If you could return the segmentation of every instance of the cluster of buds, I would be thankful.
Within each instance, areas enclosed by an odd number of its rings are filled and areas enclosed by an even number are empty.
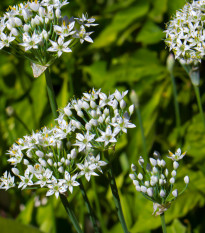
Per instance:
[[[166,32],[165,30],[166,36],[165,43],[174,53],[176,59],[179,59],[182,64],[193,64],[195,65],[200,62],[203,58],[205,54],[205,49],[204,51],[205,44],[204,21],[204,16],[205,0],[200,0],[198,1],[194,1],[191,3],[186,3],[182,10],[177,11],[175,16],[168,24]]]
[[[28,58],[33,64],[37,64],[46,67],[53,63],[56,58],[61,56],[63,52],[68,53],[73,51],[71,49],[79,40],[81,44],[85,41],[92,43],[93,41],[90,36],[93,32],[88,32],[85,30],[91,26],[95,26],[98,24],[94,24],[95,18],[90,18],[86,15],[82,14],[82,18],[77,18],[71,17],[70,19],[66,16],[61,16],[61,8],[68,4],[67,0],[44,0],[40,1],[36,0],[29,2],[20,4],[10,7],[0,20],[0,48],[8,52]]]
[[[181,150],[179,148],[174,154],[169,151],[169,156],[166,156],[173,161],[172,167],[172,171],[168,171],[165,160],[163,160],[158,152],[153,153],[154,158],[149,158],[150,162],[146,166],[146,170],[144,167],[144,159],[140,156],[138,163],[141,168],[142,172],[137,173],[137,167],[133,164],[131,165],[131,169],[133,173],[130,176],[137,191],[141,192],[145,197],[153,202],[154,213],[157,215],[160,215],[170,207],[172,201],[174,200],[185,191],[189,182],[189,177],[187,176],[184,177],[185,187],[180,193],[174,187],[175,182],[176,180],[177,170],[179,166],[178,160],[182,159],[185,155],[185,153],[181,154]]]
[[[13,168],[11,170],[14,175],[13,177],[10,172],[6,171],[0,179],[0,189],[7,190],[17,185],[20,189],[33,188],[48,188],[46,196],[54,195],[58,198],[59,194],[66,194],[68,190],[72,193],[74,187],[79,185],[79,179],[84,176],[88,182],[92,176],[97,176],[96,171],[103,172],[101,167],[106,165],[107,162],[100,160],[101,153],[106,150],[115,145],[122,132],[127,132],[127,128],[132,128],[136,126],[129,122],[129,114],[125,111],[126,105],[124,98],[128,91],[120,93],[117,89],[115,93],[108,96],[100,91],[93,90],[89,93],[85,93],[83,98],[79,100],[72,100],[65,108],[60,110],[60,116],[56,119],[57,125],[49,129],[45,127],[41,130],[33,133],[17,140],[8,151],[9,157],[8,161]],[[130,115],[134,111],[133,106],[129,107]]]

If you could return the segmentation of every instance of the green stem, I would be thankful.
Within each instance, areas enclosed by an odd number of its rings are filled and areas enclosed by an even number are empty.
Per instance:
[[[73,225],[78,233],[83,233],[83,232],[80,227],[75,215],[74,214],[74,213],[71,209],[68,202],[67,198],[62,194],[60,194],[60,196],[62,203],[63,204],[66,211]]]
[[[141,113],[139,107],[136,107],[136,110],[139,123],[140,127],[141,134],[143,147],[144,155],[145,159],[146,157],[148,161],[147,154],[146,145],[146,141],[145,137],[144,130],[142,122]]]
[[[87,208],[91,222],[92,222],[95,232],[96,233],[100,233],[100,229],[99,229],[97,224],[97,220],[94,213],[89,201],[85,190],[83,184],[81,180],[79,181],[80,185],[81,186],[79,186],[84,200],[85,202],[85,204]]]
[[[99,219],[101,228],[103,233],[106,233],[107,231],[102,215],[101,211],[100,204],[98,196],[96,184],[95,179],[95,178],[94,176],[91,180],[92,190],[93,188],[94,193],[95,203],[97,215]]]
[[[196,95],[198,105],[201,116],[204,126],[205,129],[205,120],[203,111],[202,102],[201,101],[199,87],[194,85],[192,86],[194,86],[194,90]]]
[[[175,110],[176,124],[178,132],[178,137],[181,139],[180,131],[181,123],[180,115],[179,106],[177,99],[177,92],[175,80],[173,73],[173,72],[170,73],[172,85],[173,90],[174,104]]]
[[[166,229],[165,218],[164,213],[163,213],[160,215],[161,219],[162,227],[163,233],[167,233]]]
[[[58,116],[58,113],[57,112],[58,108],[56,100],[55,95],[53,88],[52,82],[49,71],[49,69],[48,67],[45,71],[45,75],[47,87],[47,90],[49,99],[52,112],[54,118],[55,120]]]
[[[111,163],[108,169],[108,177],[110,184],[113,196],[113,197],[117,211],[120,223],[121,223],[124,233],[129,233],[128,228],[127,228],[123,213],[120,201],[120,197],[119,196],[117,187],[114,176],[113,171],[111,165]]]

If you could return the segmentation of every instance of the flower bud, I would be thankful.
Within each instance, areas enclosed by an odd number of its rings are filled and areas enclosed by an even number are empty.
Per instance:
[[[179,166],[179,163],[175,161],[173,163],[173,167],[176,171]]]
[[[138,162],[140,166],[143,166],[144,162],[144,158],[143,160],[142,156],[140,156]]]
[[[134,182],[135,178],[135,175],[133,174],[129,174],[129,176]]]
[[[130,106],[129,109],[130,116],[133,114],[134,110],[135,109],[134,104]]]
[[[26,24],[23,26],[23,30],[26,32],[29,32],[31,28],[31,26]]]
[[[64,168],[62,166],[58,168],[58,170],[61,174],[62,173],[64,172]]]
[[[166,194],[164,190],[162,188],[160,192],[160,197],[165,197]]]
[[[82,118],[84,117],[84,115],[82,111],[77,111],[77,115]]]
[[[175,197],[179,196],[178,195],[178,190],[176,189],[172,191],[172,195]]]
[[[58,7],[55,12],[56,18],[61,18],[61,11]]]
[[[171,174],[173,178],[174,177],[175,177],[177,173],[176,172],[174,169]]]
[[[45,8],[43,7],[39,7],[39,13],[40,17],[44,18],[45,14]]]
[[[15,24],[17,27],[23,26],[22,25],[22,20],[20,18],[16,17],[14,18]]]
[[[157,161],[155,159],[151,158],[149,159],[152,166],[156,166],[157,165]]]
[[[139,102],[137,93],[133,90],[132,89],[130,96],[130,98],[135,107],[138,108],[139,106]]]
[[[136,186],[140,185],[139,184],[139,181],[135,180],[133,180],[133,184]]]
[[[145,193],[147,192],[147,188],[145,186],[141,186],[141,190],[144,194]]]
[[[135,185],[136,190],[140,192],[141,192],[141,188],[138,184],[136,187]]]
[[[137,177],[138,177],[139,180],[142,180],[143,178],[143,176],[140,172]]]
[[[42,151],[39,150],[35,152],[36,155],[41,158],[45,155],[44,154]]]
[[[172,184],[176,183],[175,182],[175,178],[173,177],[171,178],[170,178],[169,182]]]
[[[145,186],[148,187],[149,187],[150,184],[149,181],[145,181]]]
[[[87,110],[91,107],[90,106],[86,101],[83,101],[82,107]]]
[[[189,182],[189,177],[187,176],[185,176],[184,179],[185,184],[188,184]]]
[[[11,33],[12,35],[17,36],[19,35],[19,33],[17,29],[16,28],[12,28]]]
[[[94,101],[90,101],[90,105],[92,109],[96,108],[96,103]]]
[[[123,109],[126,107],[126,102],[122,99],[120,102],[120,108]]]
[[[153,195],[153,188],[148,188],[147,191],[148,196],[152,197]]]
[[[133,163],[131,166],[131,169],[134,173],[136,171],[136,167]]]
[[[29,161],[26,159],[24,159],[23,162],[24,165],[29,165]]]
[[[48,159],[47,162],[51,167],[53,164],[53,160],[52,159]]]

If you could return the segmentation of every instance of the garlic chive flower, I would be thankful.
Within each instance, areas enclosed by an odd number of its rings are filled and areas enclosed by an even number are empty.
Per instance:
[[[0,189],[8,190],[10,188],[16,186],[20,189],[39,188],[46,188],[47,190],[46,196],[55,195],[57,199],[60,194],[66,194],[68,190],[71,194],[74,188],[79,185],[78,179],[83,176],[89,181],[91,176],[99,174],[95,173],[98,171],[102,172],[101,167],[106,165],[107,163],[100,160],[100,153],[96,157],[91,152],[85,151],[87,152],[80,151],[78,146],[72,143],[68,145],[67,141],[65,140],[66,134],[58,127],[56,126],[50,129],[45,127],[40,131],[34,132],[30,135],[27,135],[22,138],[17,140],[12,146],[8,152],[10,158],[8,160],[12,167],[11,171],[14,176],[12,176],[10,172],[6,171],[2,177],[0,177]],[[71,132],[75,128],[71,128]]]
[[[198,1],[194,1],[191,3],[186,3],[184,7],[180,10],[176,12],[176,14],[173,18],[167,25],[167,29],[165,30],[166,36],[165,43],[174,54],[176,59],[179,59],[182,64],[192,64],[196,65],[196,64],[201,62],[204,57],[205,53],[204,48],[205,43],[204,26],[204,16],[205,0],[200,0]]]
[[[0,19],[0,49],[13,54],[25,57],[35,64],[47,67],[53,63],[55,59],[59,57],[64,53],[68,53],[72,52],[72,48],[78,41],[82,43],[85,41],[92,43],[93,41],[90,36],[93,32],[88,32],[86,28],[93,26],[96,26],[94,18],[88,18],[87,14],[82,14],[82,18],[77,18],[71,17],[70,19],[66,16],[62,16],[61,8],[70,3],[66,0],[41,0],[43,1],[36,0],[22,3],[9,7],[6,13]]]
[[[127,128],[133,128],[136,126],[130,122],[130,116],[125,108],[120,108],[120,101],[124,98],[128,91],[122,92],[122,94],[117,90],[112,94],[107,95],[100,90],[96,90],[92,89],[89,93],[83,93],[82,98],[78,99],[72,99],[64,108],[59,110],[59,116],[56,120],[58,124],[58,128],[64,132],[64,136],[71,141],[77,146],[79,151],[97,151],[96,153],[104,151],[115,146],[119,138],[123,133],[127,133]]]
[[[146,169],[143,167],[144,163],[142,163],[143,158],[140,156],[138,163],[140,165],[138,169],[132,163],[131,167],[132,173],[129,175],[137,191],[141,192],[147,199],[153,202],[153,206],[154,212],[153,214],[160,215],[170,207],[172,201],[173,201],[180,195],[184,192],[188,185],[190,177],[186,176],[184,178],[185,187],[179,194],[177,189],[174,188],[175,186],[177,171],[175,170],[179,167],[179,163],[174,160],[173,165],[174,170],[169,172],[166,166],[166,162],[162,159],[158,152],[154,152],[154,158],[150,158],[150,163],[147,164]],[[180,148],[177,151],[178,155],[177,160],[182,159],[181,152]],[[172,160],[174,157],[166,156]]]

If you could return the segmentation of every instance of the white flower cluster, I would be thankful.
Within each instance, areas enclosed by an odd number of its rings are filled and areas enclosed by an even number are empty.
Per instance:
[[[79,100],[72,100],[64,109],[60,110],[60,116],[56,119],[57,125],[50,129],[45,127],[40,131],[34,132],[30,135],[17,140],[8,151],[9,157],[8,162],[14,167],[10,170],[15,175],[16,179],[7,170],[0,179],[0,189],[8,190],[17,184],[19,188],[48,188],[46,196],[54,195],[58,198],[59,194],[65,194],[68,190],[72,193],[74,187],[79,185],[78,179],[85,175],[86,180],[90,181],[91,176],[97,176],[96,171],[103,172],[101,167],[106,165],[106,162],[100,160],[100,154],[105,150],[115,145],[122,132],[127,132],[127,128],[132,128],[136,126],[129,122],[129,115],[125,110],[126,104],[123,98],[127,93],[127,91],[121,93],[116,90],[115,93],[108,96],[100,91],[91,90],[91,93],[84,93],[84,97]],[[133,106],[130,106],[129,110],[131,115],[134,110]]]
[[[189,177],[187,176],[184,177],[185,187],[178,195],[178,189],[174,189],[174,185],[176,180],[177,170],[179,166],[178,160],[182,159],[185,153],[181,154],[181,150],[178,149],[175,154],[169,152],[170,156],[166,156],[173,160],[173,168],[172,172],[167,169],[165,160],[163,160],[158,152],[154,152],[154,158],[150,158],[150,163],[147,164],[146,169],[143,168],[144,163],[144,159],[140,156],[138,162],[141,168],[142,172],[137,173],[137,167],[132,163],[131,170],[135,173],[129,174],[137,191],[141,192],[145,197],[155,203],[154,208],[154,212],[159,207],[159,215],[170,207],[171,201],[176,200],[177,196],[182,194],[186,189],[189,182]]]
[[[130,117],[134,110],[134,105],[132,105],[128,108],[129,113],[127,112],[126,107],[126,103],[124,98],[128,91],[120,93],[117,89],[113,94],[107,95],[100,90],[96,91],[94,89],[89,93],[84,93],[82,98],[77,100],[73,99],[65,108],[60,110],[60,114],[57,120],[59,127],[67,136],[68,139],[70,136],[75,143],[74,145],[77,146],[79,151],[88,150],[93,150],[104,151],[110,148],[115,146],[116,142],[123,132],[127,134],[127,128],[133,128],[136,126],[130,122]]]
[[[72,52],[71,47],[79,40],[81,44],[85,41],[93,43],[93,41],[90,36],[93,32],[87,32],[85,27],[95,26],[98,24],[94,24],[95,18],[88,18],[87,15],[82,14],[82,18],[77,18],[71,17],[70,20],[67,16],[61,17],[61,8],[69,3],[67,0],[47,0],[37,1],[39,0],[31,1],[32,2],[22,3],[14,6],[10,6],[8,10],[0,20],[0,49],[28,58],[32,63],[47,66],[51,64],[56,58],[61,56],[63,52],[67,53]]]
[[[205,54],[205,43],[204,18],[205,0],[201,0],[197,1],[193,1],[190,5],[188,2],[181,10],[177,11],[175,16],[168,24],[166,32],[165,30],[166,35],[165,44],[175,53],[175,58],[180,60],[181,63],[186,64],[192,64],[190,63],[196,64],[200,62],[203,58]]]
[[[46,195],[49,196],[55,194],[58,199],[59,193],[65,193],[68,189],[72,194],[73,190],[73,187],[79,185],[77,179],[83,176],[89,181],[92,175],[98,175],[94,170],[98,170],[102,172],[101,167],[106,165],[105,161],[100,161],[100,155],[95,156],[87,152],[79,152],[74,146],[69,143],[65,146],[66,141],[62,140],[62,136],[64,133],[57,127],[53,127],[51,130],[45,127],[40,131],[20,139],[15,143],[12,146],[8,152],[10,157],[8,160],[13,167],[11,172],[17,177],[17,181],[12,177],[10,173],[6,171],[0,179],[1,183],[0,188],[7,190],[18,184],[18,187],[23,189],[31,187],[35,188],[44,187],[49,189]]]

